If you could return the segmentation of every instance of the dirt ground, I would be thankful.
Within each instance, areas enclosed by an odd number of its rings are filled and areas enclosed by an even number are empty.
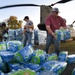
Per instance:
[[[60,47],[61,51],[68,51],[68,54],[75,54],[75,41],[71,40],[69,40],[64,43],[60,43]],[[67,66],[63,72],[62,71],[61,75],[72,75],[72,72],[75,67],[75,63],[71,63],[73,64],[67,64]],[[35,48],[33,49],[40,49],[44,50],[45,49],[45,45],[37,45],[33,47]],[[50,54],[54,52],[54,45],[52,44],[50,48],[48,53]]]
[[[60,43],[60,50],[63,51],[68,51],[68,54],[75,54],[75,41],[69,40],[64,43]],[[45,49],[45,45],[36,45],[35,44],[34,49],[39,49],[44,50]],[[55,48],[54,49],[54,45],[53,43],[49,49],[48,53],[50,54],[53,53]]]

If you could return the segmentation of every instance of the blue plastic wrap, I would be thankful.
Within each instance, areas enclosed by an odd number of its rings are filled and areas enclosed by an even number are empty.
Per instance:
[[[9,64],[10,68],[16,71],[23,68],[23,66],[18,64],[19,63],[15,64]]]
[[[63,71],[67,64],[66,62],[53,61],[47,61],[49,62],[45,62],[42,66],[42,70],[46,70],[53,71],[55,73],[59,74]]]
[[[0,51],[0,55],[2,59],[3,62],[8,62],[12,60],[14,56],[14,53],[7,51]]]
[[[16,52],[19,50],[20,50],[24,47],[23,46],[22,42],[14,40],[15,41],[8,41],[7,44],[7,50],[15,53]]]
[[[63,62],[67,61],[68,51],[63,51],[59,53],[58,59],[59,61],[63,61]]]
[[[4,64],[3,62],[1,63],[0,64],[0,70],[1,70]]]
[[[7,50],[13,52],[14,52],[14,53],[18,51],[19,49],[18,50],[18,45],[14,46],[9,46],[11,47]]]
[[[32,56],[31,61],[29,61],[35,64],[43,64],[45,61],[46,52],[42,50],[38,49],[39,50],[34,51],[33,55],[34,53],[34,56]]]
[[[25,63],[26,62],[32,57],[34,50],[32,46],[33,45],[27,45],[29,46],[25,46],[25,47],[14,54],[14,58],[17,62],[21,63]]]
[[[0,50],[6,50],[7,49],[6,44],[6,42],[0,42]]]
[[[41,66],[37,64],[29,63],[24,65],[25,67],[26,68],[30,68],[31,70],[38,71],[41,69]]]
[[[75,63],[75,54],[71,54],[73,55],[68,55],[67,58],[67,63]]]
[[[38,72],[37,75],[59,75],[51,71],[45,70],[47,71]]]
[[[72,75],[75,75],[75,67],[72,72]]]
[[[23,39],[22,34],[22,28],[18,29],[14,29],[16,30],[11,29],[10,28],[8,32],[9,36],[9,40],[11,41],[12,40],[17,40],[22,41],[22,37]],[[21,36],[21,37],[20,38],[20,36]]]
[[[64,34],[64,39],[66,40],[70,39],[71,35],[70,34],[70,30],[67,30],[63,32]]]
[[[55,33],[57,37],[58,42],[59,41],[64,40],[65,41],[69,39],[70,39],[71,35],[70,37],[70,31],[68,30],[63,30],[65,29],[62,30],[61,28],[60,30],[56,30]]]
[[[45,63],[41,65],[43,70],[50,70],[52,67],[53,65],[54,67],[55,63],[56,62],[49,61],[45,62]]]
[[[46,61],[57,60],[58,60],[58,57],[56,53],[51,53],[53,54],[47,54],[46,57]]]

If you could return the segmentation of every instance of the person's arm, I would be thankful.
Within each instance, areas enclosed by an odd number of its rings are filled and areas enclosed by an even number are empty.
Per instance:
[[[67,26],[65,21],[61,18],[60,17],[61,22],[61,26],[65,29],[67,29]]]
[[[34,29],[34,25],[26,25],[26,27]]]
[[[27,25],[25,26],[28,28],[34,29],[34,26],[32,21],[29,21]]]
[[[53,36],[55,39],[56,37],[56,36],[54,32],[52,31],[50,27],[51,23],[50,17],[47,18],[45,23],[47,32]]]

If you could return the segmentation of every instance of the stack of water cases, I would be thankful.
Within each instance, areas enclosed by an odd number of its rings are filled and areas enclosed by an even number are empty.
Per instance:
[[[38,30],[34,30],[34,45],[39,45],[39,41]]]
[[[9,37],[9,41],[14,40],[22,41],[22,37],[23,39],[22,34],[23,29],[21,28],[19,29],[14,29],[16,30],[10,29],[9,29],[8,33]]]
[[[28,45],[24,47],[23,48],[23,44],[19,41],[13,40],[15,41],[0,42],[0,75],[60,75],[66,67],[68,62],[74,63],[75,62],[74,58],[75,60],[75,56],[71,56],[67,54],[69,53],[67,51],[63,51],[59,53],[59,55],[58,57],[56,53],[48,54],[43,50],[39,49],[34,49],[32,44]]]
[[[57,37],[57,40],[60,41],[62,40],[65,41],[69,39],[70,39],[70,31],[68,30],[56,30],[55,33]]]

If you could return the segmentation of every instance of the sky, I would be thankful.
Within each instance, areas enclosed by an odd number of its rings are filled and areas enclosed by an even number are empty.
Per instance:
[[[4,20],[9,18],[11,16],[15,16],[19,19],[17,20],[24,20],[22,19],[26,16],[29,16],[32,21],[33,21],[35,28],[37,28],[37,24],[41,23],[40,22],[40,7],[34,7],[30,6],[32,7],[28,6],[24,7],[26,6],[22,7],[16,7],[4,9],[0,9],[0,22],[4,21]],[[59,14],[59,15],[67,20],[67,23],[66,24],[68,25],[72,23],[75,19],[75,8],[74,10],[75,6],[75,0],[62,4],[57,4],[52,7],[54,8],[55,7],[59,8],[60,13]],[[30,4],[45,5],[50,5],[60,0],[0,0],[0,7],[8,5],[19,4]]]

